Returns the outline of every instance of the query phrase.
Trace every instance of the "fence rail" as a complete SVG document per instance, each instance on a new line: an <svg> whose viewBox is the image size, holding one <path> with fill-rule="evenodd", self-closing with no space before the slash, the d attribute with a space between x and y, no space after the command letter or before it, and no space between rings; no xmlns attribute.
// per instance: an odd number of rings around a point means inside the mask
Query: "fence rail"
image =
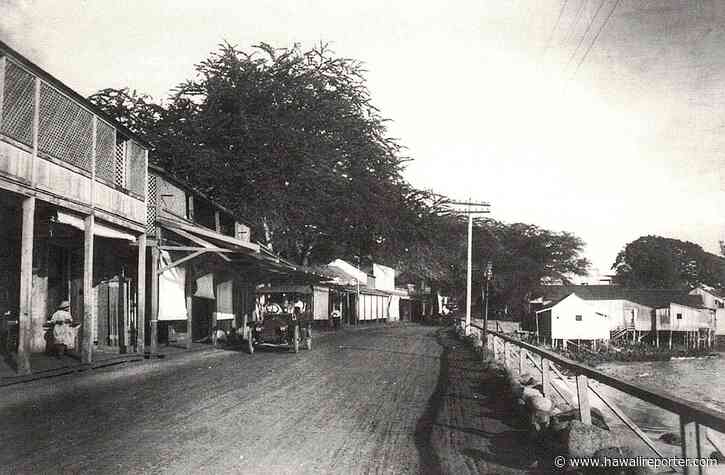
<svg viewBox="0 0 725 475"><path fill-rule="evenodd" d="M551 351L522 341L514 337L470 323L469 330L474 329L484 340L484 344L492 351L495 358L500 358L507 367L513 371L517 360L519 373L524 372L526 361L530 361L535 369L540 373L544 395L549 397L555 392L569 404L578 408L581 422L591 424L590 392L621 421L631 430L659 457L663 456L651 439L611 401L607 399L600 389L590 384L592 380L673 413L679 416L682 454L684 458L707 458L711 452L706 451L706 442L723 456L723 451L709 435L707 429L725 433L725 414L693 401L689 401L672 394L637 384L623 381ZM561 391L556 384L552 384L552 375L562 381L572 393L577 395L576 401ZM559 368L569 371L576 379L576 387L572 388L569 382ZM703 473L703 467L684 467L685 473ZM518 359L511 356L513 347L518 348Z"/></svg>

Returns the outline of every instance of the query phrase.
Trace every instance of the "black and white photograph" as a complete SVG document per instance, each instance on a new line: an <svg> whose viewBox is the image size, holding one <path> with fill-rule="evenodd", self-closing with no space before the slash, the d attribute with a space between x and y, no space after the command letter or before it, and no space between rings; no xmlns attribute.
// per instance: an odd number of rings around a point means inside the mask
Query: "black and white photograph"
<svg viewBox="0 0 725 475"><path fill-rule="evenodd" d="M0 0L0 474L423 474L725 474L725 0L462 0L458 1L350 0Z"/></svg>

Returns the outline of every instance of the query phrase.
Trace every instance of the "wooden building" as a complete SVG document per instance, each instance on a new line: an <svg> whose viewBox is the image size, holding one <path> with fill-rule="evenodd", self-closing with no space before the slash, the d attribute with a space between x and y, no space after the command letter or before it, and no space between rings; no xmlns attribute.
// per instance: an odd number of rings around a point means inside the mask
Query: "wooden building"
<svg viewBox="0 0 725 475"><path fill-rule="evenodd" d="M148 329L151 352L156 353L158 343L178 343L190 348L193 341L215 343L218 329L229 335L244 327L245 321L251 319L255 308L255 287L280 277L286 277L303 272L278 257L251 239L250 223L244 218L216 203L184 181L174 177L161 168L150 166L148 188L148 283L149 289L147 307L150 317Z"/></svg>
<svg viewBox="0 0 725 475"><path fill-rule="evenodd" d="M717 308L725 301L712 290L696 288L691 291L683 289L632 289L608 285L590 285L568 286L553 285L542 287L540 298L532 302L534 314L538 314L536 304L539 308L547 307L569 295L575 294L597 312L607 317L612 339L626 338L635 341L645 340L658 346L662 338L672 341L672 332L677 343L694 339L707 340L709 345L712 337L710 333L715 330L718 312ZM534 319L522 321L522 328L531 331L535 331Z"/></svg>
<svg viewBox="0 0 725 475"><path fill-rule="evenodd" d="M599 312L587 301L573 293L559 300L542 309L535 312L535 330L541 339L549 342L556 346L560 344L565 347L568 341L609 341L610 334L609 330L610 326L607 316Z"/></svg>
<svg viewBox="0 0 725 475"><path fill-rule="evenodd" d="M143 140L112 120L80 95L0 41L0 223L0 316L9 313L17 316L18 328L12 344L4 346L21 374L30 373L30 354L44 352L46 345L44 324L61 301L70 300L72 318L80 324L77 341L70 348L84 363L93 362L95 352L107 347L113 351L143 351L144 306L136 303L144 300L144 282L138 280L139 270L145 269L145 254L137 251L145 246L147 146Z"/></svg>

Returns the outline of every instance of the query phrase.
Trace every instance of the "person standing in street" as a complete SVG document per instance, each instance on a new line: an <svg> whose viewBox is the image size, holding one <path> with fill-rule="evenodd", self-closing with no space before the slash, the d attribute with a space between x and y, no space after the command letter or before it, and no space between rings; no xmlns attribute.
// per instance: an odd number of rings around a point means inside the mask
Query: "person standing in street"
<svg viewBox="0 0 725 475"><path fill-rule="evenodd" d="M63 300L50 319L50 324L54 326L52 328L54 348L57 356L62 356L66 350L75 347L75 336L76 332L73 323L73 319L69 310L70 304L68 300Z"/></svg>

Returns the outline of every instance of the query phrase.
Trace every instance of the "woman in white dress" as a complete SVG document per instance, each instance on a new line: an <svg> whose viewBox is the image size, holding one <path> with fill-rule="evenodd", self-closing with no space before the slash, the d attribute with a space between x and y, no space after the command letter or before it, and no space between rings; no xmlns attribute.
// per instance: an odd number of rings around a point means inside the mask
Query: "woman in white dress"
<svg viewBox="0 0 725 475"><path fill-rule="evenodd" d="M56 350L59 355L63 354L65 350L74 348L75 344L76 329L74 328L72 315L69 311L70 305L69 301L64 300L50 318L50 322L53 326L53 337Z"/></svg>

